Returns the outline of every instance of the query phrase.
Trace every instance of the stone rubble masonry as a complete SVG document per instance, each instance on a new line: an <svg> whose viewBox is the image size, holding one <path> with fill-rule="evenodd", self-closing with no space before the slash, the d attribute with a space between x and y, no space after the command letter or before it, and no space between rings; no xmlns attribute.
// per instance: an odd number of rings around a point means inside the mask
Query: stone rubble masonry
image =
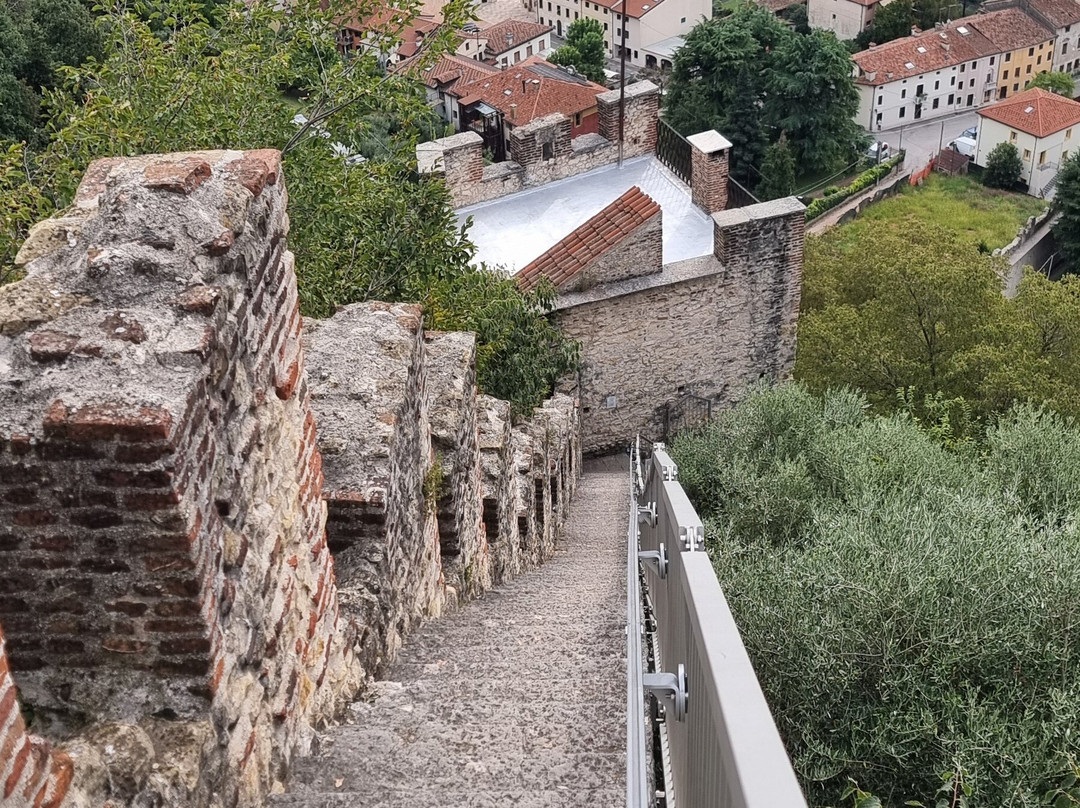
<svg viewBox="0 0 1080 808"><path fill-rule="evenodd" d="M0 804L14 808L33 806L37 808L58 808L66 796L73 774L73 764L69 754L53 749L47 741L28 733L18 702L15 683L9 671L4 634L0 626Z"/></svg>
<svg viewBox="0 0 1080 808"><path fill-rule="evenodd" d="M89 168L70 212L35 226L16 260L27 268L27 279L0 289L0 525L0 619L7 634L9 662L27 703L58 733L78 731L80 719L131 725L155 715L170 717L179 725L212 723L209 744L197 732L186 737L198 744L189 799L215 790L225 806L262 804L265 794L284 778L291 757L308 750L316 723L333 717L343 695L360 683L360 670L342 639L331 555L325 544L321 460L308 401L293 258L284 245L288 225L278 152L217 152L100 160ZM93 777L90 753L75 761L76 786L95 782L107 792L86 798L128 802L146 783ZM146 753L166 766L191 750L145 743Z"/></svg>
<svg viewBox="0 0 1080 808"><path fill-rule="evenodd" d="M728 205L729 160L732 143L714 130L710 130L687 137L691 147L691 190L693 203L709 214L724 210Z"/></svg>
<svg viewBox="0 0 1080 808"><path fill-rule="evenodd" d="M419 171L423 173L443 173L455 207L469 206L582 173L616 162L619 157L619 90L597 95L599 132L580 136L571 140L571 120L558 112L510 130L510 160L483 166L483 140L479 134L470 131L418 145L416 149ZM659 89L649 81L641 81L626 87L623 155L624 159L655 152L659 109Z"/></svg>
<svg viewBox="0 0 1080 808"><path fill-rule="evenodd" d="M760 379L783 379L790 375L794 363L796 329L800 299L804 238L804 208L794 197L715 213L714 255L666 265L660 273L623 280L558 297L556 319L565 334L583 345L580 384L582 429L587 453L598 454L622 450L639 431L646 439L660 439L666 428L667 408L688 392L711 400L717 407L737 403L748 385Z"/></svg>
<svg viewBox="0 0 1080 808"><path fill-rule="evenodd" d="M340 598L365 675L374 676L399 648L406 633L422 616L439 614L443 598L438 583L438 537L435 510L425 502L424 484L433 462L424 392L426 367L421 311L419 305L374 303L348 305L325 321L306 320L304 337L319 447L324 458L325 496L328 507L327 540L335 560Z"/></svg>
<svg viewBox="0 0 1080 808"><path fill-rule="evenodd" d="M475 334L461 332L447 333L430 331L425 335L428 363L426 403L431 426L432 445L436 456L438 478L431 483L438 488L436 502L443 574L448 599L452 603L459 597L469 599L491 587L491 560L488 553L485 534L481 529L480 459L478 444Z"/></svg>
<svg viewBox="0 0 1080 808"><path fill-rule="evenodd" d="M0 787L42 805L62 800L72 808L108 805L258 806L282 788L293 758L310 750L315 728L331 721L394 653L415 623L549 556L581 465L577 400L558 394L515 427L507 403L477 398L474 336L425 333L418 307L368 302L302 329L278 152L217 151L101 160L91 165L69 210L34 227L17 258L27 277L0 289L0 625ZM447 458L449 498L439 499L433 440ZM43 742L27 735L15 704L17 684Z"/></svg>

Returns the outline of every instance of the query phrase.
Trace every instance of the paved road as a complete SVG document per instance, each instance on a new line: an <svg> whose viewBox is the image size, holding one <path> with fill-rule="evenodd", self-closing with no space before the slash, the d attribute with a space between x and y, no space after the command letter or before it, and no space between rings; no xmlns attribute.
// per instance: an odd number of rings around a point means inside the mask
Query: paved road
<svg viewBox="0 0 1080 808"><path fill-rule="evenodd" d="M956 115L908 125L894 129L871 133L876 140L887 142L894 151L901 148L907 151L904 168L914 171L924 167L938 151L961 134L965 129L978 124L977 112L971 111Z"/></svg>
<svg viewBox="0 0 1080 808"><path fill-rule="evenodd" d="M409 638L386 680L375 684L367 699L352 705L350 723L327 732L320 755L298 762L288 793L271 799L273 808L556 808L625 808L625 565L629 475L592 466L580 484L556 555L548 563L440 620L429 622Z"/></svg>

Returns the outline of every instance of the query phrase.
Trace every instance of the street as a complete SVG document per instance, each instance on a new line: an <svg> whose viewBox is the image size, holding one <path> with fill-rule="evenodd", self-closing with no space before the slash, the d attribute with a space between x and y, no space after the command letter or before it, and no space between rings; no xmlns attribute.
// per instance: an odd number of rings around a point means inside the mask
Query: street
<svg viewBox="0 0 1080 808"><path fill-rule="evenodd" d="M875 140L887 142L892 150L904 149L907 153L904 166L905 170L917 170L928 164L941 148L945 147L966 129L978 125L978 116L975 110L959 114L907 125L894 129L870 133Z"/></svg>

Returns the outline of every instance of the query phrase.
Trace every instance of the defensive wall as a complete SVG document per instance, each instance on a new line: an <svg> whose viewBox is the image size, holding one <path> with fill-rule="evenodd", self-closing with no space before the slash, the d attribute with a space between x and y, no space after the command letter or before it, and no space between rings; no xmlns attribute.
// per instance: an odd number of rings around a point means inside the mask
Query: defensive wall
<svg viewBox="0 0 1080 808"><path fill-rule="evenodd" d="M411 628L543 560L553 551L581 465L576 399L558 394L519 425L511 422L509 404L476 393L474 336L427 332L416 305L353 304L323 322L301 319L278 152L215 152L100 160L89 168L71 209L36 226L17 257L26 278L0 289L0 804L6 806L112 805L257 806L282 786L294 758L309 751L314 733L387 664Z"/></svg>

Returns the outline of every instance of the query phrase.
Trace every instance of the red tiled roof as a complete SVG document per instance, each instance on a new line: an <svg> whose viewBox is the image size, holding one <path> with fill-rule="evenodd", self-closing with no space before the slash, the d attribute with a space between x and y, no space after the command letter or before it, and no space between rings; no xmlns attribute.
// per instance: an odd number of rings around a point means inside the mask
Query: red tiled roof
<svg viewBox="0 0 1080 808"><path fill-rule="evenodd" d="M413 73L427 86L433 88L441 87L448 90L458 83L465 84L501 73L498 68L470 58L450 54L440 57L432 66L420 71L415 60L403 61L390 68L392 72Z"/></svg>
<svg viewBox="0 0 1080 808"><path fill-rule="evenodd" d="M1055 34L1019 8L1009 8L1004 10L975 15L956 22L973 27L1002 52L1006 52L1038 45L1054 38Z"/></svg>
<svg viewBox="0 0 1080 808"><path fill-rule="evenodd" d="M1080 23L1080 3L1075 0L1028 0L1031 8L1040 13L1052 24L1059 28L1074 24Z"/></svg>
<svg viewBox="0 0 1080 808"><path fill-rule="evenodd" d="M487 39L487 50L491 56L498 56L513 49L523 43L552 32L552 26L521 20L509 19L494 24L480 31L479 36ZM509 43L507 38L509 33Z"/></svg>
<svg viewBox="0 0 1080 808"><path fill-rule="evenodd" d="M1040 137L1046 137L1074 125L1080 123L1080 103L1038 88L1033 88L1019 93L1005 100L978 110L979 115L1002 123L1015 129Z"/></svg>
<svg viewBox="0 0 1080 808"><path fill-rule="evenodd" d="M637 19L661 5L664 0L626 0L626 12L627 16ZM615 14L621 16L623 12L623 0L591 0L601 6L609 8Z"/></svg>
<svg viewBox="0 0 1080 808"><path fill-rule="evenodd" d="M515 277L519 286L526 290L534 288L542 277L548 277L557 288L577 276L580 271L628 237L639 227L661 211L661 207L638 187L634 186L621 196L517 273Z"/></svg>
<svg viewBox="0 0 1080 808"><path fill-rule="evenodd" d="M588 81L580 76L572 75L538 57L534 56L497 73L466 84L459 83L453 90L464 105L482 101L501 112L510 125L521 125L556 112L569 116L593 109L597 105L596 96L607 91L605 87Z"/></svg>

